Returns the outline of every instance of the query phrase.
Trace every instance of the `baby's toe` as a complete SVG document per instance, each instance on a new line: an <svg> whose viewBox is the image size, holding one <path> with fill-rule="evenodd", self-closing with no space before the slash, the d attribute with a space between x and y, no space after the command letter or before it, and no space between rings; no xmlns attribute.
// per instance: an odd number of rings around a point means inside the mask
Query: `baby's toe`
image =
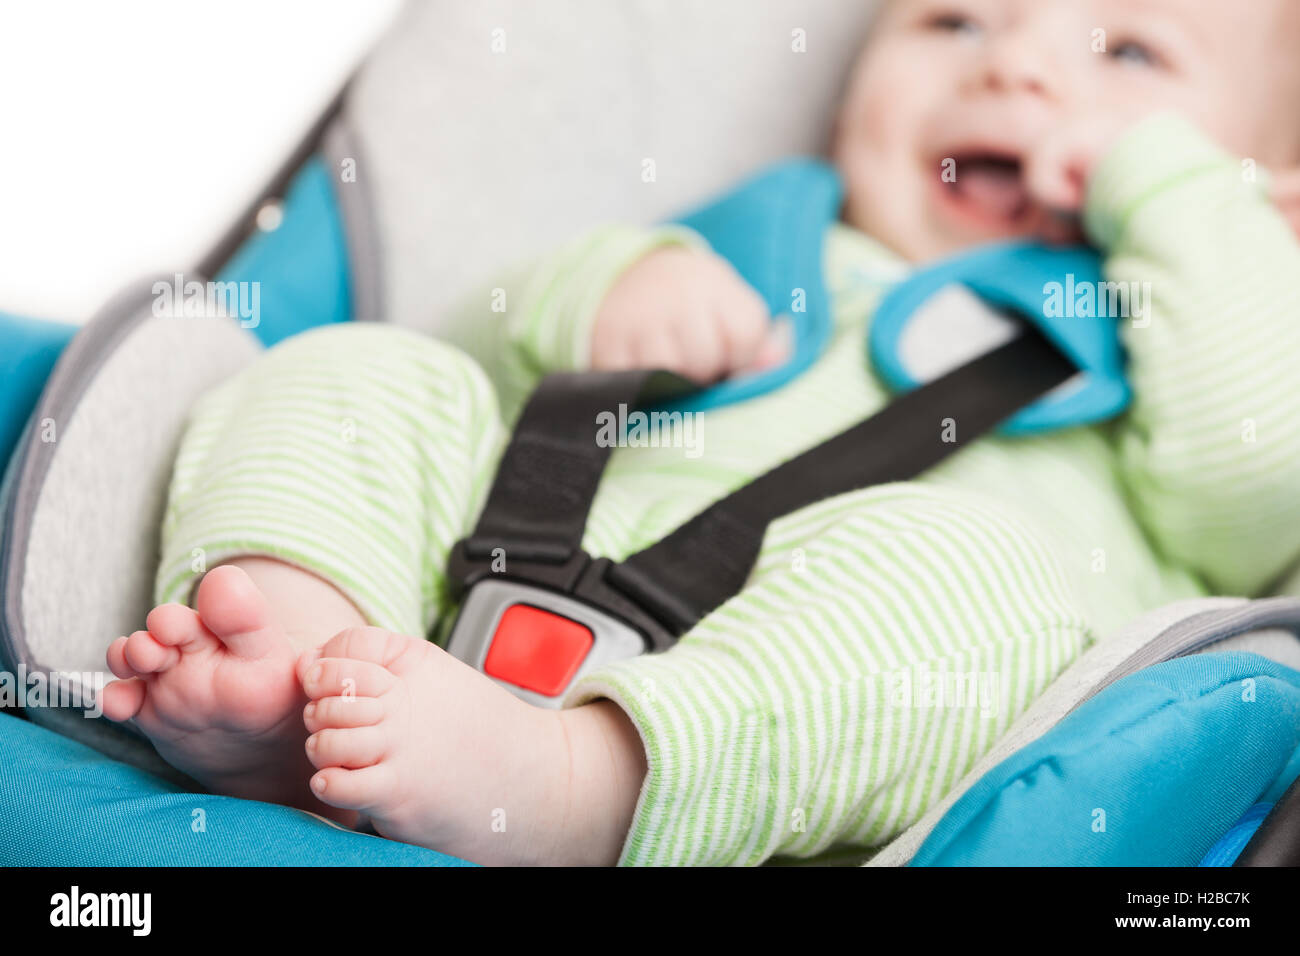
<svg viewBox="0 0 1300 956"><path fill-rule="evenodd" d="M197 612L183 605L172 603L155 607L146 617L146 628L158 643L184 651L216 646L217 640L203 624Z"/></svg>
<svg viewBox="0 0 1300 956"><path fill-rule="evenodd" d="M144 702L146 690L145 682L140 678L112 681L102 689L100 700L101 710L108 719L119 722L131 719L139 712Z"/></svg>
<svg viewBox="0 0 1300 956"><path fill-rule="evenodd" d="M333 637L322 647L322 657L349 658L371 662L387 667L417 639L381 628L367 626L346 628Z"/></svg>
<svg viewBox="0 0 1300 956"><path fill-rule="evenodd" d="M371 726L380 722L385 714L384 704L377 697L326 697L309 702L304 709L304 723L310 734L328 728L351 728Z"/></svg>
<svg viewBox="0 0 1300 956"><path fill-rule="evenodd" d="M354 769L369 767L381 761L387 755L390 736L385 727L381 725L346 729L330 728L322 730L308 737L306 743L306 750L309 760L319 769L330 767L340 767Z"/></svg>
<svg viewBox="0 0 1300 956"><path fill-rule="evenodd" d="M308 697L314 700L326 697L378 697L392 688L397 681L396 676L379 664L359 660L325 657L308 665L302 679L303 688Z"/></svg>
<svg viewBox="0 0 1300 956"><path fill-rule="evenodd" d="M347 769L336 767L322 769L311 778L310 785L313 792L319 800L328 805L339 808L365 811L380 804L395 791L396 777L389 762L385 762L359 769Z"/></svg>
<svg viewBox="0 0 1300 956"><path fill-rule="evenodd" d="M134 677L141 676L126 662L125 648L129 638L124 636L116 639L109 647L106 654L106 664L115 677L125 680Z"/></svg>
<svg viewBox="0 0 1300 956"><path fill-rule="evenodd" d="M268 601L246 571L236 565L220 565L205 574L195 595L195 608L205 630L226 649L241 658L256 660L268 656L285 644L284 632L275 624Z"/></svg>
<svg viewBox="0 0 1300 956"><path fill-rule="evenodd" d="M137 674L142 675L155 673L165 670L175 664L179 659L180 653L176 648L159 643L150 632L141 630L132 633L126 640L123 646L123 658L126 665Z"/></svg>

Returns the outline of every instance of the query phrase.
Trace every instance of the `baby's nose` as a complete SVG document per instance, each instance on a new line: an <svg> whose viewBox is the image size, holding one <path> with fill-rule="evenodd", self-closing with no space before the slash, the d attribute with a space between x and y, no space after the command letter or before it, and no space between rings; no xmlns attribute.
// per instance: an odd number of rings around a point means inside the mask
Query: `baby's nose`
<svg viewBox="0 0 1300 956"><path fill-rule="evenodd" d="M1019 92L1045 96L1051 92L1054 72L1047 60L1045 47L1028 27L1016 26L999 30L988 38L984 54L977 68L978 83L986 89L1001 92Z"/></svg>

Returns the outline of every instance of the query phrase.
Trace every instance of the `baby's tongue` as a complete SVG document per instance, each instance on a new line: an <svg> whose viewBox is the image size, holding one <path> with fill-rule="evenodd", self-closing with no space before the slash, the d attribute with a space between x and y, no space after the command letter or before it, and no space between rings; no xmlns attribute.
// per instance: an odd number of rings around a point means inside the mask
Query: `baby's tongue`
<svg viewBox="0 0 1300 956"><path fill-rule="evenodd" d="M1000 218L1014 218L1023 210L1028 200L1022 181L1019 164L1011 161L977 160L958 166L957 183L959 189L968 200Z"/></svg>

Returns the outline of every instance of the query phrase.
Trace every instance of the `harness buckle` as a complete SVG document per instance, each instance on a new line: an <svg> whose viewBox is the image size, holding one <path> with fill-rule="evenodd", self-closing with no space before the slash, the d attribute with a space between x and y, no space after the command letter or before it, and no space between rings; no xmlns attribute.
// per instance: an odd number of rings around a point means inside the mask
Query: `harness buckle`
<svg viewBox="0 0 1300 956"><path fill-rule="evenodd" d="M506 557L503 570L493 570L495 547L471 537L457 543L449 559L449 577L463 601L445 646L449 653L482 672L525 701L541 707L558 709L568 688L584 674L605 664L669 646L674 639L665 627L605 582L604 573L611 563L607 558L594 559L579 549L568 555L542 555L521 547L501 546Z"/></svg>

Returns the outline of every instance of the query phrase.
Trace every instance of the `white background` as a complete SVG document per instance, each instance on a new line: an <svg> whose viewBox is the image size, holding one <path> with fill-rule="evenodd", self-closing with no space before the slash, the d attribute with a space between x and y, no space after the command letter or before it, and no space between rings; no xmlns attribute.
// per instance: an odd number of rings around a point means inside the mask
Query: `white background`
<svg viewBox="0 0 1300 956"><path fill-rule="evenodd" d="M79 324L122 284L143 275L189 268L219 239L251 202L340 89L399 9L395 0L0 0L0 311Z"/></svg>

